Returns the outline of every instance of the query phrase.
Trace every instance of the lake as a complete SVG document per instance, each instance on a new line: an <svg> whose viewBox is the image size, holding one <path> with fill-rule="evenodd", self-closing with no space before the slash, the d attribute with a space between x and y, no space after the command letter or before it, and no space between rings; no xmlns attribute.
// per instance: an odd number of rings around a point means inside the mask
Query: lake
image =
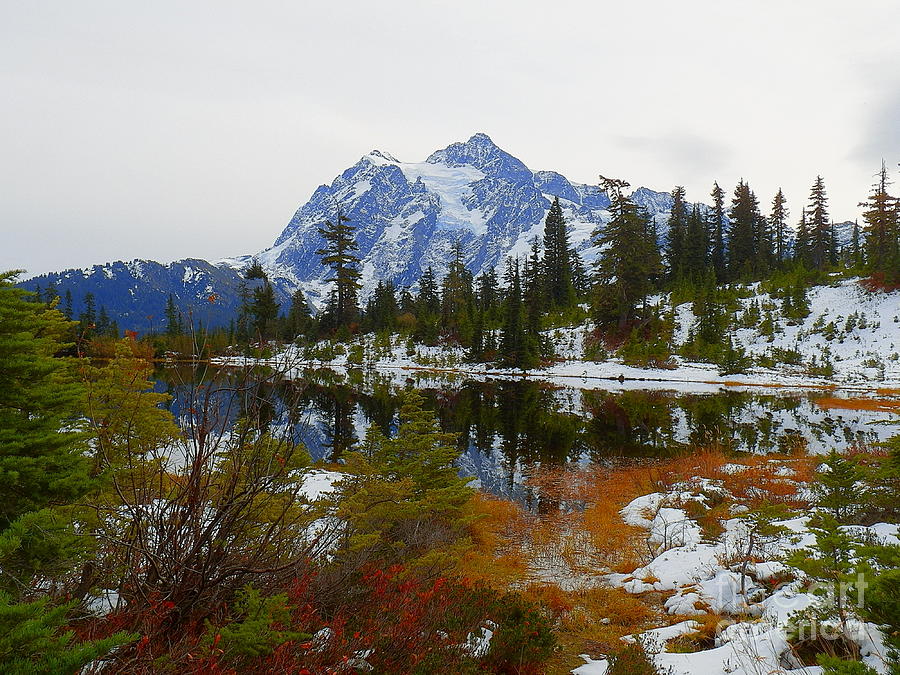
<svg viewBox="0 0 900 675"><path fill-rule="evenodd" d="M825 452L854 445L867 446L900 432L897 412L879 406L877 400L822 390L736 389L690 393L670 391L662 383L653 389L596 389L562 387L531 379L472 380L458 374L410 372L385 374L369 370L305 370L288 379L265 369L244 370L204 367L159 368L155 374L157 390L172 394L170 409L185 429L204 409L212 427L224 432L241 416L251 416L261 428L271 428L304 444L314 460L336 461L364 437L367 428L373 424L389 435L395 430L402 389L415 387L438 417L443 430L458 434L460 472L475 479L488 492L527 503L533 497L524 479L534 467L638 462L690 452L693 448L717 446L734 453Z"/></svg>

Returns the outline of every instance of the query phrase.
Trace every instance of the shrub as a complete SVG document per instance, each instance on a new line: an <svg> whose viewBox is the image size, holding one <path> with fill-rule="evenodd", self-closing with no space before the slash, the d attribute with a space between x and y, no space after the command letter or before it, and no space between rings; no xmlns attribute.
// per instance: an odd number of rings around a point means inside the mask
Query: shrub
<svg viewBox="0 0 900 675"><path fill-rule="evenodd" d="M485 662L495 673L522 675L542 672L540 666L550 658L557 643L548 620L537 607L522 600L520 596L513 594L506 594L498 599L494 609L498 627L492 638Z"/></svg>
<svg viewBox="0 0 900 675"><path fill-rule="evenodd" d="M611 656L610 661L610 666L607 675L657 675L659 672L652 659L648 656L643 648L640 644L629 644Z"/></svg>

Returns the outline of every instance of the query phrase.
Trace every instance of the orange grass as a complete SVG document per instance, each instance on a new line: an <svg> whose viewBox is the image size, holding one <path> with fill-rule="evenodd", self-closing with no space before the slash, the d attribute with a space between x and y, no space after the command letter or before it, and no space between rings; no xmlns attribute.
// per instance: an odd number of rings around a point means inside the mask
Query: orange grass
<svg viewBox="0 0 900 675"><path fill-rule="evenodd" d="M528 530L528 516L518 504L479 491L470 501L468 534L473 546L461 559L458 566L459 573L473 581L479 581L496 588L506 588L525 576L527 560L522 554L522 546Z"/></svg>
<svg viewBox="0 0 900 675"><path fill-rule="evenodd" d="M883 412L891 412L900 414L900 399L870 398L851 398L824 397L815 399L815 404L824 409L861 410Z"/></svg>
<svg viewBox="0 0 900 675"><path fill-rule="evenodd" d="M654 625L661 625L685 618L668 616L661 607L661 593L631 595L619 588L564 590L560 588L566 574L601 574L609 570L629 574L652 557L644 529L625 524L619 510L638 496L669 490L674 484L702 477L719 482L730 495L708 494L707 504L692 501L685 505L710 538L720 534L723 521L733 516L729 506L738 501L752 508L768 503L784 503L793 508L805 508L798 490L812 479L818 458L798 454L728 457L719 447L708 447L680 457L611 467L562 467L534 469L525 482L539 496L540 514L528 514L513 504L480 494L472 509L478 515L471 528L476 551L463 561L469 575L495 585L512 584L541 606L553 617L562 649L548 665L547 673L564 673L581 663L575 655L585 653L599 656L620 648L619 638ZM692 618L704 624L689 641L704 644L722 617L711 614ZM559 569L558 583L536 582L530 573L535 566L551 577ZM726 470L725 464L745 467L737 471Z"/></svg>
<svg viewBox="0 0 900 675"><path fill-rule="evenodd" d="M756 508L766 504L780 503L795 508L805 508L809 504L800 497L800 489L812 480L819 459L808 455L796 456L778 456L767 455L747 457L732 463L747 467L742 471L727 473L721 470L711 476L723 481L724 485L737 500L751 508ZM789 475L782 475L786 467L792 471Z"/></svg>
<svg viewBox="0 0 900 675"><path fill-rule="evenodd" d="M587 654L597 659L621 648L623 636L644 630L658 623L667 623L668 619L641 598L630 594L619 588L602 587L575 591L564 591L554 584L535 584L524 589L523 593L526 597L548 609L555 622L557 638L561 648L546 665L546 674L567 673L585 662L576 655Z"/></svg>

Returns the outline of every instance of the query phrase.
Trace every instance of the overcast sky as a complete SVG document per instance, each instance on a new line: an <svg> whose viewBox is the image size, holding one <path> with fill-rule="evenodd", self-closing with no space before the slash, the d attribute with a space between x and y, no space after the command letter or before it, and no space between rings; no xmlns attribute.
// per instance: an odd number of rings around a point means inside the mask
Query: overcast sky
<svg viewBox="0 0 900 675"><path fill-rule="evenodd" d="M766 208L781 185L797 218L817 174L824 175L835 220L854 219L883 156L896 179L900 148L900 4L894 0L799 0L578 2L400 1L179 2L0 0L0 269L27 268L32 273L138 257L167 261L185 257L216 258L259 251L272 243L295 211L314 191L375 147L406 161L420 161L433 151L482 130L533 169L555 169L573 180L594 184L601 173L664 191L683 183L691 200L705 200L715 179L730 193L739 177L749 181Z"/></svg>

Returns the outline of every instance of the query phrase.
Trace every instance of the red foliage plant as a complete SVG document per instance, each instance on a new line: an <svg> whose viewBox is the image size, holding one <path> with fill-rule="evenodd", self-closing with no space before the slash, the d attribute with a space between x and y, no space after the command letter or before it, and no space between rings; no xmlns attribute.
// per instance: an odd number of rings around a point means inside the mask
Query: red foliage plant
<svg viewBox="0 0 900 675"><path fill-rule="evenodd" d="M218 627L233 620L225 606L216 616L179 623L179 631L166 631L166 619L171 607L154 599L141 608L131 607L85 624L78 631L85 637L98 637L123 629L137 632L143 637L112 655L112 661L104 665L103 672L144 674L169 672L217 675L280 673L328 674L346 672L364 660L380 673L393 674L420 672L463 672L469 670L520 675L541 672L541 665L551 653L554 643L548 624L539 613L514 594L502 594L481 585L454 578L421 578L398 565L387 569L371 568L339 580L310 577L295 580L287 590L290 624L273 628L309 635L313 637L286 641L257 656L235 656L218 634ZM474 654L469 639L489 624L498 647L485 654Z"/></svg>

